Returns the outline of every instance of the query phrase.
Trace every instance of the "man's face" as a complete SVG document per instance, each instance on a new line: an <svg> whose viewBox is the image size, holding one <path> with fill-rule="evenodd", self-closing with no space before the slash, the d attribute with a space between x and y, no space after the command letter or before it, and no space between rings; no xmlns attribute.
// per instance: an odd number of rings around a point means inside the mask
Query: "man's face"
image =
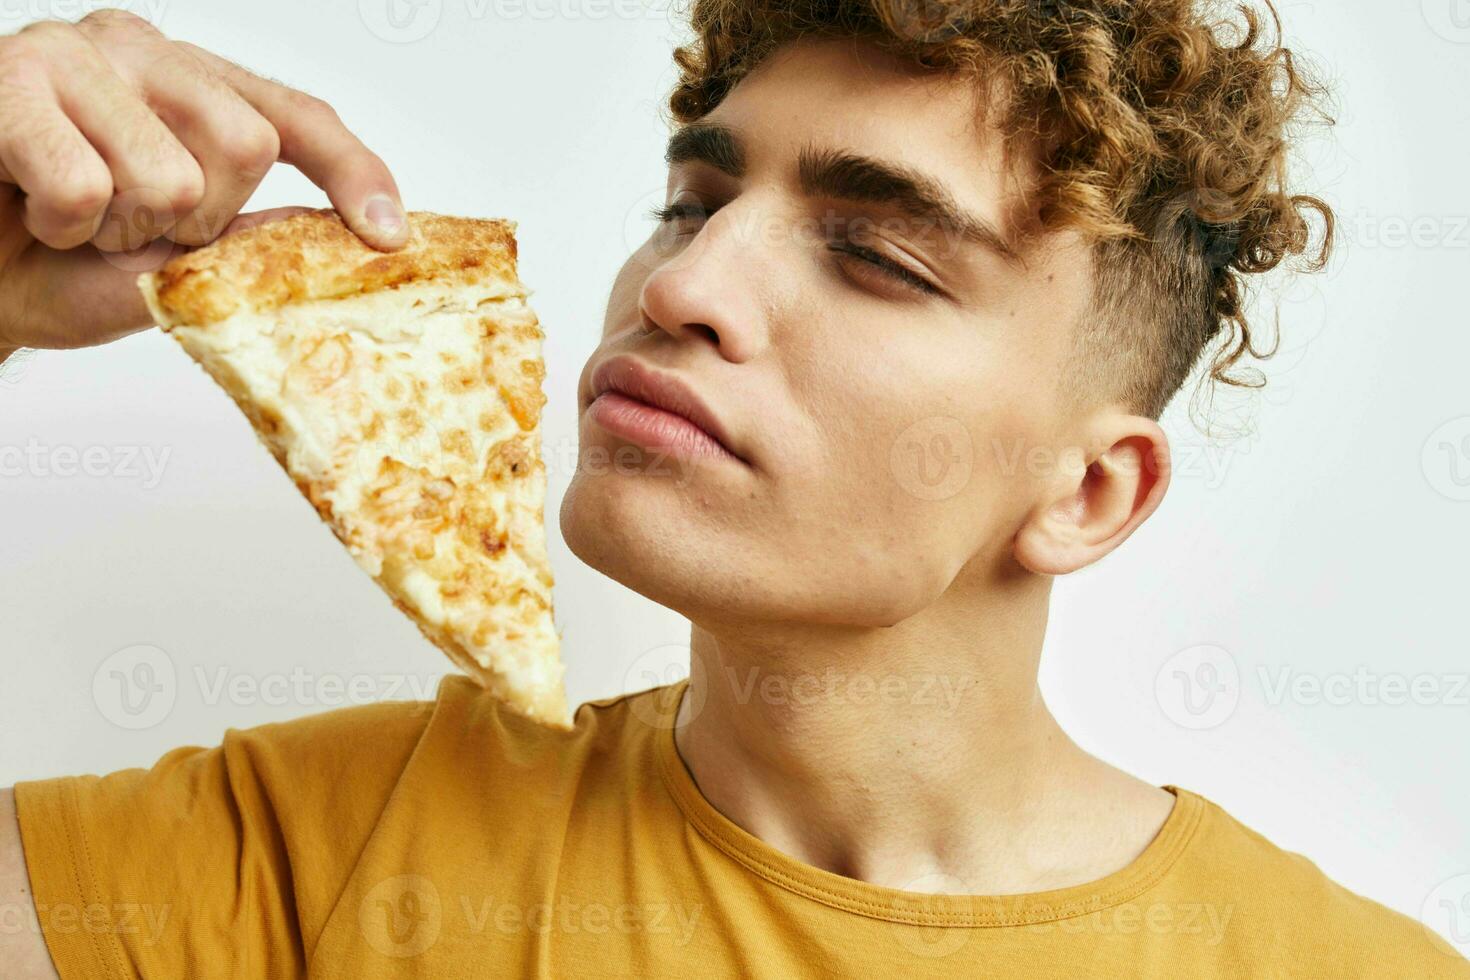
<svg viewBox="0 0 1470 980"><path fill-rule="evenodd" d="M1011 570L1010 541L1057 475L1047 451L1067 443L1069 425L1056 380L1092 281L1086 253L1076 242L1054 238L1021 256L1006 253L1013 229L1028 217L1018 206L1021 175L1004 165L998 138L986 129L971 86L954 78L914 73L865 42L827 41L792 44L761 65L698 124L704 136L675 138L665 200L675 211L626 262L612 288L601 342L579 382L581 460L560 512L568 546L595 568L696 621L773 620L868 626L892 624L920 610L961 579L982 581ZM713 417L728 452L688 425L631 400L639 368L682 383ZM610 378L626 392L594 398ZM883 173L884 167L919 181L911 188Z"/></svg>

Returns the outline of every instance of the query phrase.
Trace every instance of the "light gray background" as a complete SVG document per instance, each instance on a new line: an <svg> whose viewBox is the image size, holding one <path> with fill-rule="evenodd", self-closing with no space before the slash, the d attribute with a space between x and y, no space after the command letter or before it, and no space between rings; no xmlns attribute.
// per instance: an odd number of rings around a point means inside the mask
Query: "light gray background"
<svg viewBox="0 0 1470 980"><path fill-rule="evenodd" d="M1113 557L1059 582L1043 675L1049 702L1085 747L1153 781L1178 783L1209 796L1280 845L1304 852L1345 885L1470 941L1470 660L1466 636L1470 543L1470 338L1464 291L1470 274L1470 202L1463 171L1470 154L1470 4L1463 0L1289 0L1281 5L1290 35L1314 52L1338 86L1339 126L1309 151L1314 181L1343 217L1343 246L1330 273L1278 293L1285 337L1265 392L1216 415L1247 435L1207 442L1180 411L1170 419L1177 478L1160 512ZM153 330L102 349L24 356L0 381L0 541L0 782L148 764L173 745L217 743L225 728L291 718L369 697L428 696L448 664L355 566L257 442L235 407L173 343ZM640 214L663 193L661 101L673 79L669 16L629 0L427 0L396 27L383 16L387 0L325 3L139 0L130 6L166 30L324 98L392 165L410 208L518 219L524 276L546 330L551 551L573 703L679 677L686 622L583 567L561 544L554 516L575 455L575 377L598 338L606 292L618 264L649 228ZM113 670L131 674L137 657L150 658L166 691L142 714L128 715ZM300 175L282 169L269 178L251 207L324 201ZM16 0L0 7L0 31L40 16L79 17L91 4ZM129 456L168 453L158 477ZM57 475L75 450L92 474Z"/></svg>

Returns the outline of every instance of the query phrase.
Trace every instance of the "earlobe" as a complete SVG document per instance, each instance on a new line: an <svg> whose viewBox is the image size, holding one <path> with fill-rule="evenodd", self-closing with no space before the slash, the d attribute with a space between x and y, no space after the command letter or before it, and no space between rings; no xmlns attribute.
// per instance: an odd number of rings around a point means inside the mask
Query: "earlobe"
<svg viewBox="0 0 1470 980"><path fill-rule="evenodd" d="M1079 518L1084 507L1080 491L1060 501L1054 501L1040 508L1030 516L1017 533L1013 549L1016 560L1029 571L1042 575L1061 575L1079 568L1073 557L1078 551Z"/></svg>
<svg viewBox="0 0 1470 980"><path fill-rule="evenodd" d="M1083 470L1065 475L1047 488L1047 496L1016 533L1013 549L1016 560L1028 570L1041 575L1062 575L1089 565L1115 549L1156 510L1167 489L1170 475L1168 439L1152 419L1132 416L1119 420L1102 444L1108 447L1099 454L1083 456L1089 461Z"/></svg>

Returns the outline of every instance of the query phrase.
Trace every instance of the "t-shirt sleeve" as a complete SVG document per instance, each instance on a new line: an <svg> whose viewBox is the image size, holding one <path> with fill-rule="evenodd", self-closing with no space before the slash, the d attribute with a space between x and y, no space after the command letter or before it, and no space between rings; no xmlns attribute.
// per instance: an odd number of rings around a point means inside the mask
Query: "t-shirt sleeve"
<svg viewBox="0 0 1470 980"><path fill-rule="evenodd" d="M44 938L62 978L303 977L318 937L428 723L434 705L427 702L395 702L346 708L297 720L226 733L218 747L173 749L150 768L21 783L14 788L22 841Z"/></svg>

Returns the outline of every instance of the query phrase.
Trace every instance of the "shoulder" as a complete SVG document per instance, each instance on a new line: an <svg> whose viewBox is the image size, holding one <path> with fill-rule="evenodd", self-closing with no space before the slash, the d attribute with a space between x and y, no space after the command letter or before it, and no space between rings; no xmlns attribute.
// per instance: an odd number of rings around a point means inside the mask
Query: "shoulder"
<svg viewBox="0 0 1470 980"><path fill-rule="evenodd" d="M313 764L330 768L359 768L377 758L389 765L423 738L436 709L436 701L414 700L395 700L368 703L338 708L285 721L226 731L221 744L231 750L254 756L264 761L276 758L295 762L309 759Z"/></svg>
<svg viewBox="0 0 1470 980"><path fill-rule="evenodd" d="M466 860L466 841L481 854L512 839L523 845L511 850L532 863L560 841L555 829L575 812L616 816L653 768L628 755L651 743L652 727L639 722L640 695L594 702L579 708L574 729L566 732L531 721L505 707L466 676L452 675L442 680L434 700L382 702L338 709L285 722L227 731L219 745L174 748L147 768L22 783L15 787L17 815L38 906L76 909L101 900L119 908L139 903L140 888L151 908L188 907L192 914L170 918L157 936L121 935L98 946L47 927L48 942L69 975L104 975L98 953L149 964L148 976L224 976L218 937L238 929L243 908L271 959L256 972L287 975L302 956L309 956L365 855L396 862L426 842L459 847L454 860ZM501 872L521 874L527 865L505 862Z"/></svg>
<svg viewBox="0 0 1470 980"><path fill-rule="evenodd" d="M420 701L354 706L292 721L229 731L213 747L183 746L166 753L150 767L21 783L14 788L17 816L37 907L55 911L94 907L119 913L140 909L155 916L152 929L104 929L105 935L79 935L60 916L41 920L49 949L65 976L113 976L119 963L134 962L149 976L212 976L229 974L232 951L217 944L248 918L261 952L260 973L288 976L305 948L309 950L425 731L433 707ZM189 916L169 915L174 908L189 908Z"/></svg>
<svg viewBox="0 0 1470 980"><path fill-rule="evenodd" d="M585 702L577 709L572 729L561 729L532 720L506 706L470 678L455 673L442 678L433 701L392 701L342 708L285 722L226 732L221 749L258 775L278 772L286 779L307 771L321 778L312 781L340 801L342 787L355 782L392 783L408 770L427 770L442 777L441 764L461 773L474 769L516 770L518 777L533 778L538 769L550 776L566 770L569 759L624 755L644 747L656 732L677 685Z"/></svg>
<svg viewBox="0 0 1470 980"><path fill-rule="evenodd" d="M1226 904L1221 913L1235 920L1227 935L1263 945L1258 953L1280 963L1288 972L1310 963L1319 970L1332 966L1338 976L1403 975L1470 978L1470 965L1445 941L1419 921L1354 892L1331 879L1308 857L1279 847L1208 799L1196 797L1203 809L1195 843L1179 865L1180 880Z"/></svg>
<svg viewBox="0 0 1470 980"><path fill-rule="evenodd" d="M561 729L534 721L508 708L467 677L449 676L441 685L426 738L425 756L447 751L455 753L461 765L473 764L476 760L488 766L511 766L527 777L536 769L563 770L569 760L632 755L649 748L683 686L676 685L584 702L576 709L571 729Z"/></svg>
<svg viewBox="0 0 1470 980"><path fill-rule="evenodd" d="M473 838L487 819L503 834L539 827L548 842L558 839L552 828L564 828L594 813L611 820L640 803L660 798L656 740L668 730L657 725L660 705L674 687L583 703L575 712L572 728L564 730L536 722L508 708L468 678L454 676L443 682L428 726L396 788L397 818Z"/></svg>

